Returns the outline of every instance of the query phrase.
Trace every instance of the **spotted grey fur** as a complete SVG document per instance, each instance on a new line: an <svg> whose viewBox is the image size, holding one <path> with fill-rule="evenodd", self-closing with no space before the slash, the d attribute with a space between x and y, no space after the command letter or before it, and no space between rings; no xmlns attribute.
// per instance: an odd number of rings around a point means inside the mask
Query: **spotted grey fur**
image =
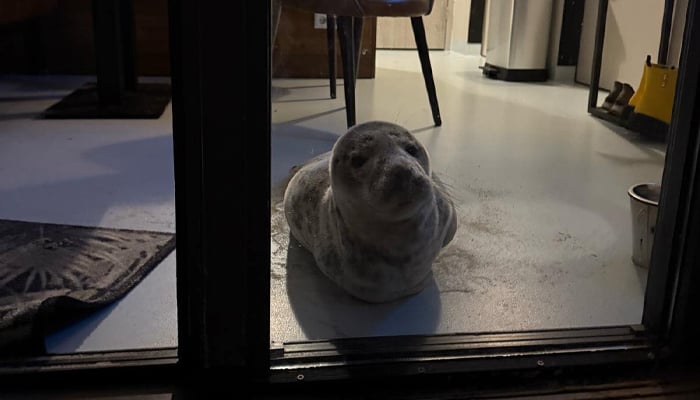
<svg viewBox="0 0 700 400"><path fill-rule="evenodd" d="M387 302L420 292L432 278L432 264L442 248L452 240L456 230L456 219L453 204L440 181L432 174L428 152L406 129L393 123L373 121L351 127L336 143L332 150L319 156L296 168L284 194L284 209L290 232L314 257L318 267L327 277L353 296L369 302Z"/></svg>

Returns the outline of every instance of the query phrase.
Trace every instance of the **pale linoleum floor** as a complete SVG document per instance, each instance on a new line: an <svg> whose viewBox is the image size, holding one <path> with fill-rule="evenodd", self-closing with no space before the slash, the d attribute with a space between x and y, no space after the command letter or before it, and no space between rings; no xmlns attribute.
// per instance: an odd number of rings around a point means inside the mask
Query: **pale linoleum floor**
<svg viewBox="0 0 700 400"><path fill-rule="evenodd" d="M434 283L422 293L394 303L370 306L344 295L317 273L302 251L287 252L286 224L279 211L278 197L273 198L270 338L276 342L337 337L466 332L631 324L641 321L646 271L634 266L630 260L632 235L627 188L634 183L661 180L665 146L649 142L586 114L587 87L561 83L523 84L488 80L481 75L477 58L446 52L431 52L444 125L434 128L417 58L413 51L378 51L376 78L358 80L357 121L380 119L398 123L411 130L430 152L434 169L450 185L458 206L459 224L457 236L436 262ZM159 120L35 120L37 114L91 78L2 76L0 80L0 218L167 231L174 231L174 190L170 107ZM174 252L125 298L46 340L48 349L55 353L177 346ZM273 80L272 185L276 190L291 166L327 150L346 129L341 84L335 101L328 98L327 80Z"/></svg>
<svg viewBox="0 0 700 400"><path fill-rule="evenodd" d="M340 291L317 271L307 253L289 245L288 230L280 207L281 185L290 167L330 149L336 139L346 131L342 85L338 85L338 99L329 99L327 80L273 79L272 176L273 197L272 224L271 340L278 342L345 337L494 331L636 324L641 322L647 271L631 263L632 233L628 188L638 182L660 182L666 147L592 117L586 113L588 87L571 83L515 83L486 79L478 68L479 58L447 52L431 52L443 125L434 127L417 56L414 51L378 51L376 78L357 80L357 121L386 120L405 126L428 148L434 169L451 188L459 218L457 235L434 264L434 283L420 294L388 304L376 305L361 303Z"/></svg>

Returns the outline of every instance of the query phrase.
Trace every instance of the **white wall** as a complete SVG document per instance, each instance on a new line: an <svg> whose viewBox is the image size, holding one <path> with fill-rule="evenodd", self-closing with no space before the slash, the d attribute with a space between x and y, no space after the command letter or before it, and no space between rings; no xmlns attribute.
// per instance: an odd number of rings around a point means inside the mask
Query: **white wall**
<svg viewBox="0 0 700 400"><path fill-rule="evenodd" d="M688 2L688 0L675 0L674 10L669 50L668 64L669 63L678 67L680 60L680 55L683 38Z"/></svg>
<svg viewBox="0 0 700 400"><path fill-rule="evenodd" d="M468 29L471 6L471 0L449 0L448 11L447 34L447 39L446 48L450 50L468 54L474 53L475 46L469 47L468 41Z"/></svg>
<svg viewBox="0 0 700 400"><path fill-rule="evenodd" d="M601 71L600 88L611 89L615 80L628 83L636 90L640 81L645 58L648 53L656 62L659 44L664 4L664 0L610 0L608 9ZM588 84L590 81L597 15L598 0L586 1L578 63L576 74L577 81Z"/></svg>
<svg viewBox="0 0 700 400"><path fill-rule="evenodd" d="M460 41L467 41L468 35L468 28L470 12L471 0L450 0L449 4L448 33L447 37L451 39L449 42Z"/></svg>
<svg viewBox="0 0 700 400"><path fill-rule="evenodd" d="M594 0L586 0L584 6L584 14L583 18L576 75L576 81L587 84L590 83L591 68L595 36L598 1Z"/></svg>

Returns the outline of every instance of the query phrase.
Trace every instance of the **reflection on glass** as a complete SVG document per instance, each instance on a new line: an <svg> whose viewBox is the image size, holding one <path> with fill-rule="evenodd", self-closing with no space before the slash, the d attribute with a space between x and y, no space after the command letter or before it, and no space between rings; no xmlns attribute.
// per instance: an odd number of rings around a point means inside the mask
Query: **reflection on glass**
<svg viewBox="0 0 700 400"><path fill-rule="evenodd" d="M460 15L449 14L451 31L425 17L426 34L446 38L429 53L442 120L440 127L435 122L409 20L365 18L355 94L357 126L348 130L344 86L338 86L338 98L329 98L326 30L314 28L311 13L282 7L273 54L272 111L271 340L277 342L328 338L584 327L641 323L647 272L646 265L632 261L640 240L650 241L654 218L635 219L643 203L651 216L653 203L629 196L628 191L637 184L660 184L665 158L665 138L638 132L613 121L592 117L587 108L589 89L586 81L579 80L574 66L557 66L552 59L559 47L550 43L537 59L521 57L522 62L541 63L547 78L507 79L494 66L518 71L518 64L506 65L480 55L480 45L466 43L466 27L457 27ZM431 263L432 276L413 294L376 300L350 291L343 260L313 248L353 248L337 230L348 224L362 224L372 252L394 239L382 233L388 223L356 217L381 204L383 179L395 179L394 170L382 163L394 156L398 141L377 151L357 130L372 121L383 121L374 140L382 140L397 125L411 133L399 147L409 156L407 144L415 137L417 150L426 152L431 178L441 182L441 191L454 205L455 233ZM343 208L323 196L336 195L332 179L336 148L341 148L355 182L370 179L369 189L348 202L357 208L351 221L323 227L331 234L313 236L332 207ZM658 39L639 50L637 67L619 72L603 61L600 104L619 81L638 88L646 55L658 49ZM404 241L381 253L389 260L402 253L408 266L423 252L406 250L418 228L406 226ZM594 15L585 14L579 61L590 72ZM414 198L422 196L410 173L391 193L415 189ZM290 180L307 179L307 199L289 191ZM490 46L499 38L493 20L488 25ZM552 40L551 29L562 24L546 20L545 41ZM373 284L382 279L378 271L361 276ZM374 265L365 252L356 254L354 261ZM305 165L313 165L317 175L299 176ZM410 285L410 278L396 275L394 285ZM634 39L628 33L618 32L622 44ZM519 46L512 50L537 53L535 48ZM386 43L404 35L405 45ZM429 170L419 161L410 168ZM649 13L648 18L660 19L660 14ZM348 151L343 141L355 142ZM677 53L669 58L677 66Z"/></svg>
<svg viewBox="0 0 700 400"><path fill-rule="evenodd" d="M0 81L0 357L119 350L168 348L177 347L175 261L174 168L170 100L169 59L167 54L168 14L164 4L142 2L131 10L128 2L120 2L120 14L110 8L118 2L75 3L35 2L24 7L4 7L0 18L2 43L16 43L0 49L2 62ZM136 47L154 57L133 65L128 28L149 32L148 42L133 37ZM124 64L102 62L120 45ZM42 42L24 48L21 33L27 31ZM95 42L78 40L95 28ZM104 24L105 17L121 24ZM94 14L94 19L81 17Z"/></svg>

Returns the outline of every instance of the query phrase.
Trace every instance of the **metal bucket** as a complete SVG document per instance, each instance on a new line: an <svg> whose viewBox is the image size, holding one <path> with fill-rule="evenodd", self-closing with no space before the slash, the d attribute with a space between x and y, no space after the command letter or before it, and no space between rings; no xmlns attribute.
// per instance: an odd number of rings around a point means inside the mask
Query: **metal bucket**
<svg viewBox="0 0 700 400"><path fill-rule="evenodd" d="M647 268L650 263L651 256L658 210L658 205L660 194L660 185L652 183L634 185L628 189L628 193L631 203L631 210L633 233L633 252L632 259L635 264L641 267Z"/></svg>

